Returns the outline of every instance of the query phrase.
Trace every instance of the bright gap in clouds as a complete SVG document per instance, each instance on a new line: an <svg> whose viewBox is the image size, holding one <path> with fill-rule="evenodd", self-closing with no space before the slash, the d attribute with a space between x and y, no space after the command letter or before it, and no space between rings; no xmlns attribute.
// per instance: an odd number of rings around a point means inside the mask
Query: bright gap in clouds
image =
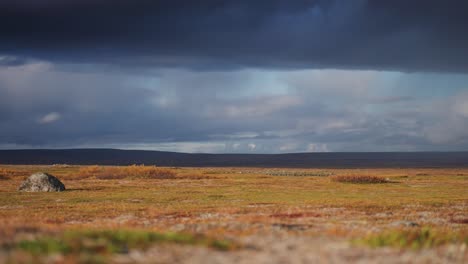
<svg viewBox="0 0 468 264"><path fill-rule="evenodd" d="M0 67L0 148L42 148L105 147L193 152L232 153L273 153L321 151L392 151L463 150L468 147L468 94L466 85L468 79L467 75L348 70L270 70L246 69L235 71L193 71L181 69L160 69L136 74L111 70L98 73L42 62L34 62L27 64Z"/></svg>

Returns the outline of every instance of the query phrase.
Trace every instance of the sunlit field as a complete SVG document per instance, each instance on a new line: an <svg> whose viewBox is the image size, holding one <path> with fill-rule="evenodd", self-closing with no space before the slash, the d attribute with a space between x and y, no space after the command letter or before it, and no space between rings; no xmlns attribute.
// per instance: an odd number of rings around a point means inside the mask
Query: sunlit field
<svg viewBox="0 0 468 264"><path fill-rule="evenodd" d="M164 168L145 166L114 167L57 165L53 166L26 166L0 166L0 263L54 262L59 263L91 262L232 263L286 263L357 261L379 262L468 263L468 169L329 169L233 168ZM29 174L39 171L47 172L59 178L66 185L66 191L54 193L25 193L17 191L18 186Z"/></svg>

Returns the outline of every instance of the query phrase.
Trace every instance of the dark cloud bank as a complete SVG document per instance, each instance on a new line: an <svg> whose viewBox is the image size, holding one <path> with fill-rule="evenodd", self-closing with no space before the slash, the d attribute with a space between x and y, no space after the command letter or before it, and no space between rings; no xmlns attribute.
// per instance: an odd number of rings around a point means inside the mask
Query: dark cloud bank
<svg viewBox="0 0 468 264"><path fill-rule="evenodd" d="M344 1L323 0L271 1L211 0L204 1L110 0L1 0L0 5L0 148L23 148L120 147L203 152L248 152L265 153L319 151L387 151L468 150L468 95L467 91L443 92L445 87L466 88L468 65L468 1L376 1L367 0ZM430 91L439 91L439 96L433 96ZM393 70L398 72L389 73L378 70Z"/></svg>
<svg viewBox="0 0 468 264"><path fill-rule="evenodd" d="M384 69L408 71L435 71L466 72L468 68L468 34L466 34L468 2L463 0L387 1L339 1L335 0L259 1L225 0L192 1L122 0L53 0L41 1L23 0L2 0L0 4L0 53L13 54L20 57L30 57L61 62L109 63L130 66L178 66L196 68L209 68L253 66L287 68L339 68Z"/></svg>

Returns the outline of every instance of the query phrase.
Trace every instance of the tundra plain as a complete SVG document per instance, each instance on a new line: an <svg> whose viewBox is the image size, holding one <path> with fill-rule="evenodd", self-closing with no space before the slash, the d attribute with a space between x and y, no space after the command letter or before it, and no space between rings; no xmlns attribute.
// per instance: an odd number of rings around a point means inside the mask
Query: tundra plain
<svg viewBox="0 0 468 264"><path fill-rule="evenodd" d="M0 170L0 263L254 263L340 263L345 262L378 263L468 263L468 168L420 169L416 168L342 169L234 168L192 168L140 166L83 166L61 165L50 166L28 165L1 165ZM17 188L26 177L37 171L47 172L59 178L66 185L66 191L54 193L18 193Z"/></svg>

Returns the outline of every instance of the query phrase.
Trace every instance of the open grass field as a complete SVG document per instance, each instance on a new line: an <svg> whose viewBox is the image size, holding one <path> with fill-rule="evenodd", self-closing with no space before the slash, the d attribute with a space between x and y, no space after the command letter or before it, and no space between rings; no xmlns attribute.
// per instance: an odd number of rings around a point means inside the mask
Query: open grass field
<svg viewBox="0 0 468 264"><path fill-rule="evenodd" d="M74 166L5 166L0 166L0 263L20 263L41 262L54 263L99 262L132 263L136 262L163 263L335 263L340 262L397 263L468 263L468 169L310 169L234 168L161 168L137 166L124 167ZM25 193L17 191L18 186L29 174L39 171L47 172L57 177L65 184L67 191L58 193Z"/></svg>

